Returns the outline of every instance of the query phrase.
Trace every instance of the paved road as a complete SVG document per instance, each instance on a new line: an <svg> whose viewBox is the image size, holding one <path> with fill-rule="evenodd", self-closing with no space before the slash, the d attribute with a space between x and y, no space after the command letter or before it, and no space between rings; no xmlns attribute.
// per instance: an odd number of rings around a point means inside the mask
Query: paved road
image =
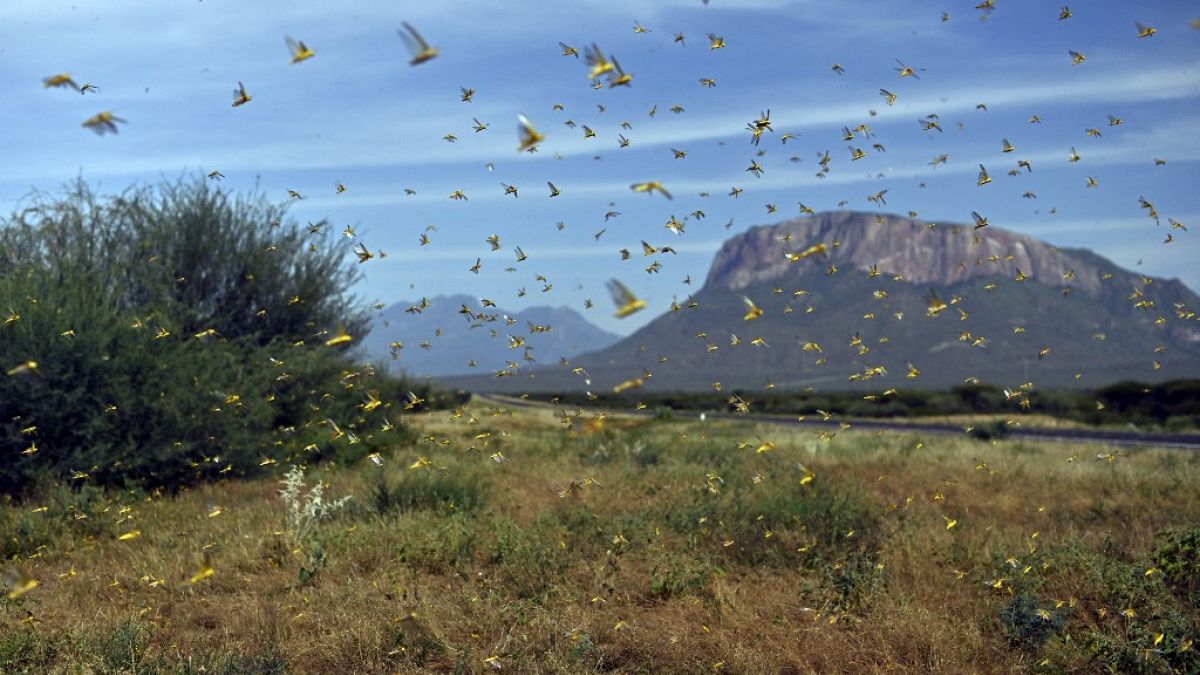
<svg viewBox="0 0 1200 675"><path fill-rule="evenodd" d="M1078 428L1043 428L1014 426L1009 428L1008 439L1074 443L1085 443L1125 447L1146 446L1200 450L1200 434L1176 434ZM964 426L946 423L899 423L877 419L847 419L824 421L810 418L800 423L796 417L758 414L747 415L722 412L705 412L706 418L783 425L835 429L839 429L843 421L852 424L854 429L872 429L905 432L917 432L936 435L963 435ZM473 394L473 398L496 405L529 408L556 409L560 407L549 403L493 394ZM653 416L655 411L628 409L603 409L607 412L638 416ZM691 411L675 411L676 418L698 418L700 413Z"/></svg>

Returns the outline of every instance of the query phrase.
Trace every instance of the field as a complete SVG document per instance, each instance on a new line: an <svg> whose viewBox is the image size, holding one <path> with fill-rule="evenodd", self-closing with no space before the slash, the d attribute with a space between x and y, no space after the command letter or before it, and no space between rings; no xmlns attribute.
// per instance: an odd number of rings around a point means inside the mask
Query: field
<svg viewBox="0 0 1200 675"><path fill-rule="evenodd" d="M49 487L33 502L0 504L0 553L12 562L10 586L26 590L0 599L0 672L272 673L397 672L691 672L772 673L845 672L1200 672L1200 496L1200 457L1151 448L1113 452L1100 446L950 439L844 429L834 435L744 422L709 423L572 415L574 410L508 410L477 405L410 416L412 443L349 466L309 466L296 507L316 480L327 483L323 504L350 497L343 507L289 514L281 491L285 466L274 479L203 485L175 495Z"/></svg>

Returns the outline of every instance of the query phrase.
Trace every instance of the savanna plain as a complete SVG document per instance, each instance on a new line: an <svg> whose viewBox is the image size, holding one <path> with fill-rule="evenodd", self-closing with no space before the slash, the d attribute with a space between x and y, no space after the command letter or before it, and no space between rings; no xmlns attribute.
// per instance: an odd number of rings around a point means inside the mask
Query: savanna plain
<svg viewBox="0 0 1200 675"><path fill-rule="evenodd" d="M656 672L808 673L813 672L1199 672L1200 647L1193 644L1200 621L1200 459L1189 451L930 436L902 432L824 431L741 422L638 418L561 408L510 409L478 400L458 408L408 415L405 439L385 452L348 463L316 463L258 479L206 484L174 493L52 486L34 499L0 504L2 557L23 561L26 592L0 600L0 671L9 673Z"/></svg>

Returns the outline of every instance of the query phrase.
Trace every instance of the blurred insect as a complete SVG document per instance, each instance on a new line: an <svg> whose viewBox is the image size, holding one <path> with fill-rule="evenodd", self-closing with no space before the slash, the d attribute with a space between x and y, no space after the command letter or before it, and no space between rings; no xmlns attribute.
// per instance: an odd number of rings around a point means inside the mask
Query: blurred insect
<svg viewBox="0 0 1200 675"><path fill-rule="evenodd" d="M614 302L617 306L616 318L624 318L634 313L643 309L647 306L646 302L633 294L626 286L616 279L613 279L608 282L608 287Z"/></svg>
<svg viewBox="0 0 1200 675"><path fill-rule="evenodd" d="M311 49L302 41L298 41L289 36L285 36L285 42L292 55L291 63L296 64L306 60L315 56L315 52Z"/></svg>
<svg viewBox="0 0 1200 675"><path fill-rule="evenodd" d="M82 123L82 126L90 129L99 135L103 135L110 132L114 134L120 133L116 123L127 123L124 119L117 117L108 111L103 111L89 118Z"/></svg>
<svg viewBox="0 0 1200 675"><path fill-rule="evenodd" d="M747 308L747 311L743 318L746 322L760 318L764 314L764 310L759 307L747 296L742 296L743 301Z"/></svg>
<svg viewBox="0 0 1200 675"><path fill-rule="evenodd" d="M189 578L189 584L193 585L210 578L215 575L215 569L211 560L211 554L206 551L203 560L202 564L198 570Z"/></svg>
<svg viewBox="0 0 1200 675"><path fill-rule="evenodd" d="M398 34L403 41L413 57L409 64L413 66L426 62L436 57L439 53L438 49L430 46L416 30L415 28L406 22L401 22L408 34L397 29Z"/></svg>
<svg viewBox="0 0 1200 675"><path fill-rule="evenodd" d="M352 342L353 338L346 330L344 325L339 324L338 328L334 336L324 342L326 346L335 346Z"/></svg>
<svg viewBox="0 0 1200 675"><path fill-rule="evenodd" d="M69 73L61 73L43 79L44 88L69 88L80 92L80 88L71 77Z"/></svg>
<svg viewBox="0 0 1200 675"><path fill-rule="evenodd" d="M630 186L633 191L637 193L642 193L651 194L657 191L668 199L673 200L672 196L659 181L650 181L641 183L635 183Z"/></svg>
<svg viewBox="0 0 1200 675"><path fill-rule="evenodd" d="M585 57L587 65L592 66L587 77L592 80L598 80L601 76L614 71L614 65L605 55L594 42L590 47L585 49Z"/></svg>
<svg viewBox="0 0 1200 675"><path fill-rule="evenodd" d="M252 96L249 95L243 83L239 80L238 84L238 88L233 91L234 101L233 99L232 107L238 107L252 101Z"/></svg>
<svg viewBox="0 0 1200 675"><path fill-rule="evenodd" d="M893 69L897 71L900 77L912 77L915 79L920 79L920 76L915 73L919 72L923 72L927 69L921 68L915 69L905 64L898 59L895 59L899 67Z"/></svg>
<svg viewBox="0 0 1200 675"><path fill-rule="evenodd" d="M631 378L618 384L613 387L613 393L621 393L628 390L642 387L645 381L641 378Z"/></svg>
<svg viewBox="0 0 1200 675"><path fill-rule="evenodd" d="M532 122L522 114L518 114L518 131L520 143L518 148L518 152L534 150L533 149L546 138L533 126Z"/></svg>
<svg viewBox="0 0 1200 675"><path fill-rule="evenodd" d="M6 595L7 599L11 600L15 600L25 594L37 587L39 582L20 567L7 570L4 575L4 584L8 591Z"/></svg>
<svg viewBox="0 0 1200 675"><path fill-rule="evenodd" d="M621 67L614 56L612 59L613 71L607 84L611 88L619 86L630 86L633 78L631 74L626 73Z"/></svg>

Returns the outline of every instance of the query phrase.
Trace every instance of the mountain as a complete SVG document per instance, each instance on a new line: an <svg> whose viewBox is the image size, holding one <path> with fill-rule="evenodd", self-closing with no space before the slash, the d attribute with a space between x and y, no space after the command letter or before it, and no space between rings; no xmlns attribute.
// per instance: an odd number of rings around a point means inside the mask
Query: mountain
<svg viewBox="0 0 1200 675"><path fill-rule="evenodd" d="M384 309L375 317L371 330L363 342L368 355L376 360L383 360L410 374L421 376L439 376L492 371L505 368L510 361L529 365L525 357L527 353L541 363L555 363L560 359L603 348L620 338L593 325L572 309L561 307L534 307L518 312L508 312L496 307L483 307L478 299L465 295L433 297L424 308L418 303L398 302ZM393 349L391 344L403 344L403 348Z"/></svg>
<svg viewBox="0 0 1200 675"><path fill-rule="evenodd" d="M703 288L632 335L612 345L574 359L571 368L523 369L512 377L472 379L455 384L483 390L602 390L639 376L648 388L675 390L726 388L855 388L876 390L897 387L943 388L972 379L1012 387L1031 381L1038 387L1092 387L1123 379L1150 381L1200 376L1200 297L1179 281L1148 277L1121 268L1089 250L1061 248L999 228L919 221L895 216L840 211L753 228L728 240L716 255ZM761 317L747 322L744 295L763 310ZM819 245L826 251L793 261L786 257Z"/></svg>

